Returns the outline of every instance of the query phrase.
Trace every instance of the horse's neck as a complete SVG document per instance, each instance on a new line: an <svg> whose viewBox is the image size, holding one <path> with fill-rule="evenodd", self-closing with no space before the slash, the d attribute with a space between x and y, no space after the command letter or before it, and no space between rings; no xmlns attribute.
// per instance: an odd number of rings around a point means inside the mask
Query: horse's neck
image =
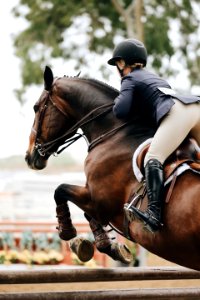
<svg viewBox="0 0 200 300"><path fill-rule="evenodd" d="M81 128L88 140L90 142L97 138L101 135L111 130L115 127L116 127L119 122L120 124L120 121L116 120L113 115L112 110L112 103L107 102L109 103L102 103L98 105L94 105L88 106L87 115L88 113L88 119L91 120L87 125L81 126ZM84 119L85 115L83 115ZM110 106L108 105L111 104Z"/></svg>
<svg viewBox="0 0 200 300"><path fill-rule="evenodd" d="M82 79L78 79L71 81L71 105L75 115L76 115L76 121L79 122L86 117L86 118L92 120L86 125L80 126L88 140L90 142L102 134L111 129L120 122L113 117L112 112L112 105L113 101L117 95L117 90L112 89L99 83L91 80ZM110 111L104 106L111 104ZM101 115L104 111L108 111L107 113Z"/></svg>
<svg viewBox="0 0 200 300"><path fill-rule="evenodd" d="M118 91L112 88L97 81L76 78L78 79L70 80L67 87L64 85L66 89L65 95L70 94L70 105L76 117L76 121L78 122L86 116L87 114L101 106L107 104L112 104L114 100L118 95ZM80 126L83 131L89 142L92 142L93 140L119 126L124 122L115 118L112 113L112 109L107 113L94 119L86 125ZM136 122L133 121L131 126L120 131L122 138L130 139L130 143L134 142L135 146L149 137L152 136L151 129L143 126L145 124L139 124L136 119ZM94 117L106 108L102 108L98 111L94 112L90 118Z"/></svg>

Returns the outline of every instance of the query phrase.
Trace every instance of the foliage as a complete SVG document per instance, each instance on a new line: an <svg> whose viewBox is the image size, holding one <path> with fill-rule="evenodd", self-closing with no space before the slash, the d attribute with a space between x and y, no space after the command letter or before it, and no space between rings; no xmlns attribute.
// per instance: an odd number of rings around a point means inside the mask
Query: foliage
<svg viewBox="0 0 200 300"><path fill-rule="evenodd" d="M46 234L45 233L41 233L35 240L35 242L36 250L41 251L43 251L48 248L48 238Z"/></svg>
<svg viewBox="0 0 200 300"><path fill-rule="evenodd" d="M61 254L57 251L53 250L45 251L33 251L35 252L26 249L21 251L15 250L9 249L11 250L1 250L0 253L0 264L20 263L32 265L35 264L39 265L52 264L57 264L63 261L64 258L62 254Z"/></svg>
<svg viewBox="0 0 200 300"><path fill-rule="evenodd" d="M13 249L17 248L15 246L14 237L12 233L7 232L3 232L2 234L1 243L1 247L5 249Z"/></svg>
<svg viewBox="0 0 200 300"><path fill-rule="evenodd" d="M20 249L26 249L30 251L33 247L34 239L32 231L28 230L26 231L24 231L20 240Z"/></svg>
<svg viewBox="0 0 200 300"><path fill-rule="evenodd" d="M57 233L48 234L46 233L33 234L32 230L27 230L21 233L21 237L18 243L15 237L14 238L14 233L6 232L1 233L0 238L0 264L19 264L17 263L32 265L41 265L58 264L63 262L64 258L62 251L61 239L59 237ZM87 267L96 267L97 263L94 258L89 261L85 263L80 261L77 256L77 255L71 252L71 260L74 265L83 265Z"/></svg>
<svg viewBox="0 0 200 300"><path fill-rule="evenodd" d="M39 264L41 265L46 264L57 264L63 261L64 257L61 253L61 241L58 236L58 234L52 234L51 240L48 239L47 234L41 233L37 236L33 236L32 231L28 230L23 232L18 246L16 243L13 233L7 232L2 232L0 240L1 244L0 257L0 264L18 263L31 264Z"/></svg>
<svg viewBox="0 0 200 300"><path fill-rule="evenodd" d="M89 0L79 0L75 1L63 0L20 0L19 5L12 10L16 17L23 17L27 22L27 28L16 36L14 42L17 56L21 58L22 64L22 80L23 88L33 83L38 84L42 81L41 69L45 64L49 64L53 59L62 57L65 60L74 59L77 68L80 65L93 65L94 61L90 60L97 56L91 56L92 53L99 55L99 59L103 65L102 72L106 67L104 53L109 50L111 52L116 42L123 38L130 37L138 37L141 31L140 38L144 40L150 56L149 64L161 74L168 75L175 72L175 67L170 62L175 53L180 61L184 68L189 70L191 82L195 84L199 82L200 78L199 70L200 64L199 42L198 38L199 32L199 0L131 0L113 0L109 1ZM129 28L133 28L132 34ZM20 90L17 95L20 96Z"/></svg>

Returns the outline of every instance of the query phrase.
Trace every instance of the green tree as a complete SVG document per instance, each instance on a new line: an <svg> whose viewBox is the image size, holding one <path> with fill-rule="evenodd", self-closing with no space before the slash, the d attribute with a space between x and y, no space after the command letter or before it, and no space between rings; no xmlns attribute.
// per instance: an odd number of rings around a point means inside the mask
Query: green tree
<svg viewBox="0 0 200 300"><path fill-rule="evenodd" d="M27 22L27 28L15 37L14 44L16 51L16 55L21 58L21 62L22 82L23 88L33 83L37 84L41 83L41 68L46 64L50 64L52 60L61 57L65 60L74 59L77 67L81 65L88 65L92 54L101 56L107 51L111 51L116 43L123 38L132 37L138 38L144 42L148 50L149 56L149 60L148 64L153 68L161 75L167 76L176 72L172 63L175 53L177 58L188 72L192 84L198 84L200 81L200 74L199 29L200 22L199 13L199 0L112 0L108 1L90 0L78 0L74 1L68 0L20 0L19 5L13 9L14 16L24 18ZM101 71L108 76L108 70L104 61L102 59ZM19 98L23 90L18 92ZM85 52L81 51L83 48Z"/></svg>

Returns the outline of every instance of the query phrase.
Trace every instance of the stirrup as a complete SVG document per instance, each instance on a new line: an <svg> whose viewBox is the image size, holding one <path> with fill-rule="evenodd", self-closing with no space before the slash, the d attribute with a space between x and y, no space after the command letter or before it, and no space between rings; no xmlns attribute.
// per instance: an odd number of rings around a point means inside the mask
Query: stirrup
<svg viewBox="0 0 200 300"><path fill-rule="evenodd" d="M125 205L124 208L125 215L127 219L130 222L134 222L132 221L138 220L144 224L145 230L146 228L149 232L154 233L160 229L163 225L161 222L152 215L150 213L149 215L152 220L153 218L156 224L151 224L151 223L147 217L146 220L143 218L142 217L144 213L139 211L137 208L133 207L128 207L128 205Z"/></svg>
<svg viewBox="0 0 200 300"><path fill-rule="evenodd" d="M131 222L130 223L136 220L136 218L133 212L132 211L132 210L129 204L125 204L124 207L125 218L129 221L127 222Z"/></svg>
<svg viewBox="0 0 200 300"><path fill-rule="evenodd" d="M143 212L134 207L131 207L131 211L133 215L134 213L135 218L140 220L144 225L146 229L153 233L159 230L163 225L153 214L150 210Z"/></svg>

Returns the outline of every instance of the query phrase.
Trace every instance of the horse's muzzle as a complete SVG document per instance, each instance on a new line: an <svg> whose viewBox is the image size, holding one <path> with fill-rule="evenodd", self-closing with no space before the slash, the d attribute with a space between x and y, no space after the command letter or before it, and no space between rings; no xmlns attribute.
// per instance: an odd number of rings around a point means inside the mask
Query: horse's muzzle
<svg viewBox="0 0 200 300"><path fill-rule="evenodd" d="M29 151L27 151L25 156L25 160L29 168L36 170L41 170L45 168L47 164L47 158L44 158L46 157L40 155L37 150L34 149L31 154Z"/></svg>

